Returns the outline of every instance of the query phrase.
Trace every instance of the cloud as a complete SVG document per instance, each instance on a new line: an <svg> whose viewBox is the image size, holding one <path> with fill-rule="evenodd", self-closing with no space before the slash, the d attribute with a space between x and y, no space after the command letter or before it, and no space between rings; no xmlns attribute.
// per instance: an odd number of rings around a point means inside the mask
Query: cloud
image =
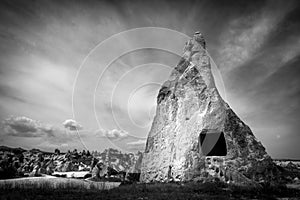
<svg viewBox="0 0 300 200"><path fill-rule="evenodd" d="M72 148L80 148L82 144L78 134L73 131L69 132L62 128L43 123L39 121L22 116L17 117L11 117L2 121L2 133L1 142L4 142L5 145L9 145L16 146L17 143L18 147L24 143L24 146L29 146L26 144L31 144L29 148L35 147L50 151L56 148L60 148L64 150ZM85 138L90 135L90 131L80 131L80 138ZM70 123L70 120L65 120L69 122L66 126L70 129L74 128L74 123ZM77 127L80 126L76 123ZM71 122L75 122L72 119Z"/></svg>
<svg viewBox="0 0 300 200"><path fill-rule="evenodd" d="M67 129L71 131L80 130L83 128L79 123L72 119L68 119L63 122L63 126Z"/></svg>
<svg viewBox="0 0 300 200"><path fill-rule="evenodd" d="M223 44L220 49L218 62L221 69L226 71L230 71L235 68L242 65L254 57L258 49L260 49L269 37L270 33L271 33L276 29L278 25L284 17L292 8L291 4L282 5L279 3L272 3L260 11L248 16L243 16L239 18L231 20L228 25L228 30L223 33L220 38Z"/></svg>
<svg viewBox="0 0 300 200"><path fill-rule="evenodd" d="M256 82L258 86L255 87L257 87L269 78L273 75L279 70L283 67L284 67L289 63L294 61L300 53L300 37L295 39L293 38L289 39L285 44L280 46L276 48L274 47L266 53L261 55L258 59L259 64L258 62L257 66L253 67L252 66L252 70L255 70L259 68L260 74L257 74L259 75L255 77L255 82Z"/></svg>
<svg viewBox="0 0 300 200"><path fill-rule="evenodd" d="M242 67L237 68L224 76L227 84L227 88L228 96L232 101L233 104L236 105L240 104L238 101L245 103L248 101L250 95L260 92L266 82L270 78L279 72L282 73L281 69L284 68L295 61L300 54L300 37L298 38L291 37L286 39L281 45L281 43L275 46L271 45L262 52L257 56ZM288 79L293 78L297 74L289 74ZM264 93L272 91L277 88L273 88L269 91L264 91ZM288 82L284 82L285 87L290 84ZM247 97L242 101L240 96ZM275 81L273 84L274 85L278 84ZM233 94L235 97L230 98ZM275 90L279 94L279 90ZM246 111L250 109L246 109Z"/></svg>
<svg viewBox="0 0 300 200"><path fill-rule="evenodd" d="M129 133L125 131L116 129L111 130L107 130L101 129L96 132L96 134L102 137L106 137L113 140L122 139L129 137Z"/></svg>
<svg viewBox="0 0 300 200"><path fill-rule="evenodd" d="M146 139L140 139L140 140L129 142L127 144L127 148L132 151L143 151L145 148L146 143Z"/></svg>
<svg viewBox="0 0 300 200"><path fill-rule="evenodd" d="M7 119L5 119L2 123L5 136L6 135L21 137L34 137L49 136L53 136L53 127L45 124L40 123L39 121L35 120L22 116L20 117L11 117Z"/></svg>
<svg viewBox="0 0 300 200"><path fill-rule="evenodd" d="M111 139L119 139L128 137L129 133L128 135L128 132L121 130L114 129L112 130L106 130L104 134L105 134L105 136Z"/></svg>
<svg viewBox="0 0 300 200"><path fill-rule="evenodd" d="M146 143L146 139L142 139L144 140L139 140L127 143L127 145L133 146L136 145L145 145Z"/></svg>

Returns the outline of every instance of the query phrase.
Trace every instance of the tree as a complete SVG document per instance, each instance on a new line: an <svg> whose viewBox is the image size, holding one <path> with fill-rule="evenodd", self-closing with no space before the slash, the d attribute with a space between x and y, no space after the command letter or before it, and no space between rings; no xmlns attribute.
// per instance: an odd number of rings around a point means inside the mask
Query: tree
<svg viewBox="0 0 300 200"><path fill-rule="evenodd" d="M55 151L55 154L59 155L60 154L60 150L59 149L55 149L54 153Z"/></svg>

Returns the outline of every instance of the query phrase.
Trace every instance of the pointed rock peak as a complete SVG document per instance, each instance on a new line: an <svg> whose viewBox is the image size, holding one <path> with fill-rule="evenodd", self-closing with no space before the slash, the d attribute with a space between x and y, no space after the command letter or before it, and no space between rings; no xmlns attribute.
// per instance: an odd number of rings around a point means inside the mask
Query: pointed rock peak
<svg viewBox="0 0 300 200"><path fill-rule="evenodd" d="M206 43L204 37L200 31L196 31L198 32L195 32L192 38L186 43L184 51L199 51L205 49L206 49Z"/></svg>
<svg viewBox="0 0 300 200"><path fill-rule="evenodd" d="M201 45L205 50L206 46L206 43L204 38L200 31L199 31L195 32L195 33L193 37L194 40L201 44Z"/></svg>
<svg viewBox="0 0 300 200"><path fill-rule="evenodd" d="M202 63L198 61L202 60L203 56L207 57L206 47L206 43L204 38L200 31L195 32L195 33L192 38L187 41L184 47L183 52L183 58L188 61L192 61L194 65L202 65L202 64ZM206 61L204 64L208 64Z"/></svg>

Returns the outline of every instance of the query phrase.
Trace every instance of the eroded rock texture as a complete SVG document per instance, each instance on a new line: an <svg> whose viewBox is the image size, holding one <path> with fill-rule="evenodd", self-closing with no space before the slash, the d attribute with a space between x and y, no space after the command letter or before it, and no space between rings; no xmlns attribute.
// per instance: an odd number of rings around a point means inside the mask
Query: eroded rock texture
<svg viewBox="0 0 300 200"><path fill-rule="evenodd" d="M266 152L262 144L257 140L248 126L244 123L238 117L221 97L215 85L211 70L210 60L205 50L205 41L201 33L196 32L193 38L188 41L185 46L183 56L172 72L169 79L162 86L157 97L157 108L155 117L148 137L141 170L141 181L145 182L162 181L180 181L199 180L218 179L222 181L230 181L238 183L253 184L259 181L267 181L271 180L276 170L271 158Z"/></svg>

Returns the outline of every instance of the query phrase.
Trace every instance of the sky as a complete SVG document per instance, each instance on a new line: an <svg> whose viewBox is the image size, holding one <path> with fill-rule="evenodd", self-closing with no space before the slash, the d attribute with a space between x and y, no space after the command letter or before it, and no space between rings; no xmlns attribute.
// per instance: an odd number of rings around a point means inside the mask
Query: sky
<svg viewBox="0 0 300 200"><path fill-rule="evenodd" d="M29 1L1 0L0 8L0 145L28 148L38 148L49 151L59 148L63 150L84 148L101 151L106 148L118 148L124 151L144 150L145 141L155 114L156 98L160 86L168 77L173 67L177 64L186 41L196 31L201 31L205 38L208 51L214 63L215 79L222 84L217 85L223 97L237 114L251 129L255 135L263 144L270 155L275 158L300 158L299 144L300 138L298 127L300 116L300 33L300 1L223 1L165 1L127 1Z"/></svg>

